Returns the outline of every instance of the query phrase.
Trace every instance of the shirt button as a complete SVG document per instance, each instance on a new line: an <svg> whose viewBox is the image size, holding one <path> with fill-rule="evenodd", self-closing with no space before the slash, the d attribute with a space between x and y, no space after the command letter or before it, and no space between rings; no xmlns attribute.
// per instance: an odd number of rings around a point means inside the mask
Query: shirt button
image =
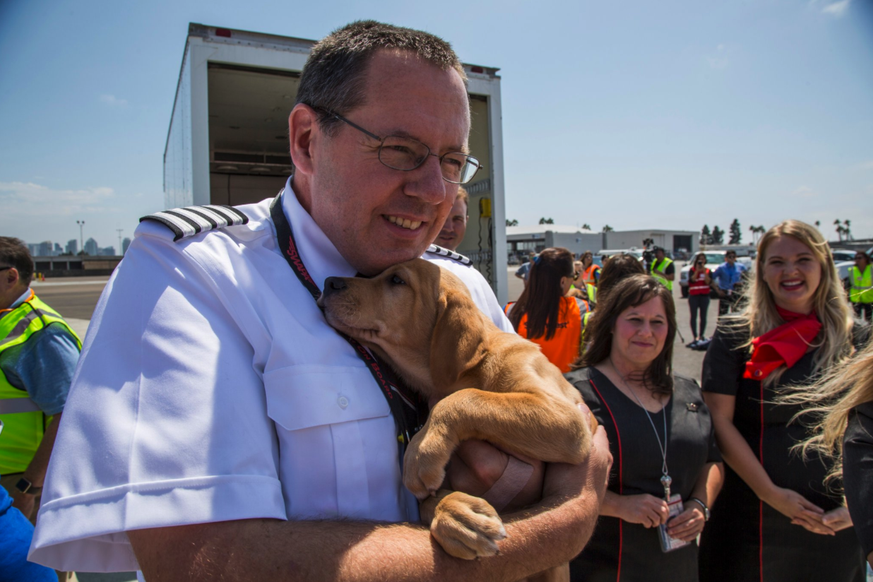
<svg viewBox="0 0 873 582"><path fill-rule="evenodd" d="M344 396L340 396L337 401L338 405L343 409L347 408L349 404L349 402L348 398Z"/></svg>

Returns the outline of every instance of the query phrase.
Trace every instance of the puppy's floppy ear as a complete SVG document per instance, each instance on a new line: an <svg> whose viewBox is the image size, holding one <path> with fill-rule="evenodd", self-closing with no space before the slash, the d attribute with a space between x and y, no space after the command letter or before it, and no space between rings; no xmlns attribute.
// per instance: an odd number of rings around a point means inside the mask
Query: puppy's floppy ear
<svg viewBox="0 0 873 582"><path fill-rule="evenodd" d="M436 319L431 344L431 374L436 375L447 374L450 382L471 364L484 337L485 329L480 311L471 298L464 284L450 273L444 271L440 277Z"/></svg>

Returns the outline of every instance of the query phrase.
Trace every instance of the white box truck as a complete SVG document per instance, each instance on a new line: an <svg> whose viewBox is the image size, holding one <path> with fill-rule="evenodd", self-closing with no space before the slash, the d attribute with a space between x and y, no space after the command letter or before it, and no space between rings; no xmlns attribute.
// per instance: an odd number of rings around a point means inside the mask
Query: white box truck
<svg viewBox="0 0 873 582"><path fill-rule="evenodd" d="M164 154L164 190L166 207L212 204L239 205L258 201L279 191L292 171L288 142L287 118L295 102L301 71L315 41L190 23ZM468 227L465 238L458 251L472 259L476 268L488 279L502 304L507 300L507 279L500 79L496 68L465 64L472 115L470 150L483 164L473 183L467 185L470 198Z"/></svg>

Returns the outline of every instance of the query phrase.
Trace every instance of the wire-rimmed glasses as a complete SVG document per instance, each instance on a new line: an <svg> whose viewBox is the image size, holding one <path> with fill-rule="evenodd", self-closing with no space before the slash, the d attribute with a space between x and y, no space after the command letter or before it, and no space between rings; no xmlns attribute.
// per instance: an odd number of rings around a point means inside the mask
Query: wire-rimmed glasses
<svg viewBox="0 0 873 582"><path fill-rule="evenodd" d="M440 156L431 152L430 148L421 142L410 137L389 135L383 138L367 130L333 111L319 107L312 107L360 131L366 135L380 142L378 157L381 163L389 168L401 171L412 171L422 166L430 155L439 158L442 176L445 181L455 184L465 184L471 181L482 165L476 158L463 152L448 152Z"/></svg>

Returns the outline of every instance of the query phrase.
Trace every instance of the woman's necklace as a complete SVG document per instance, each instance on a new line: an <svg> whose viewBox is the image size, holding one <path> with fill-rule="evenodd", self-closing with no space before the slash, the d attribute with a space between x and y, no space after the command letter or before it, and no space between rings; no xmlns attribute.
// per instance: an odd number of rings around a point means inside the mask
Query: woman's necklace
<svg viewBox="0 0 873 582"><path fill-rule="evenodd" d="M610 363L624 385L629 390L645 413L650 422L656 437L662 457L662 476L660 480L665 492L665 499L669 504L671 493L672 478L668 475L667 454L667 434L666 411L662 408L664 423L664 433L665 437L663 443L662 442L654 422L650 414L641 401L634 390L628 383L626 379L618 370L610 358Z"/></svg>

